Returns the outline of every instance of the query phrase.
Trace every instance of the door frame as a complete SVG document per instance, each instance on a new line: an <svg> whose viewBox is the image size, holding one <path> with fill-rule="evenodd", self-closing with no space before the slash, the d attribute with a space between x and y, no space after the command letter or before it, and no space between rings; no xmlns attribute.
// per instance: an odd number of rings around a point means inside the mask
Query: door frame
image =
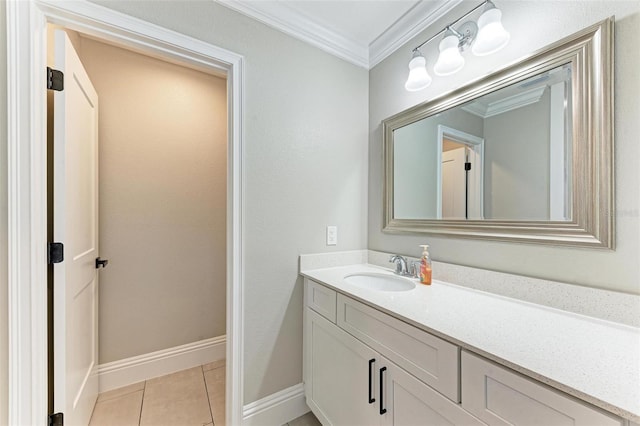
<svg viewBox="0 0 640 426"><path fill-rule="evenodd" d="M7 24L8 206L8 423L42 425L48 422L47 383L47 176L46 129L46 23L52 23L128 47L149 55L226 73L228 97L227 217L226 348L226 411L228 424L241 424L243 401L243 181L243 122L244 60L242 56L219 47L86 1L57 2L53 0L9 0L6 5Z"/></svg>
<svg viewBox="0 0 640 426"><path fill-rule="evenodd" d="M478 212L474 216L473 220L484 219L484 139L457 129L442 125L438 125L437 130L438 134L437 139L438 150L437 155L437 218L442 220L442 175L441 169L443 140L447 138L459 143L467 146L469 150L469 155L473 156L473 163L480 166L473 169L469 175L469 186L473 188L472 194L474 194L471 201L467 200L467 204L472 206L474 212Z"/></svg>

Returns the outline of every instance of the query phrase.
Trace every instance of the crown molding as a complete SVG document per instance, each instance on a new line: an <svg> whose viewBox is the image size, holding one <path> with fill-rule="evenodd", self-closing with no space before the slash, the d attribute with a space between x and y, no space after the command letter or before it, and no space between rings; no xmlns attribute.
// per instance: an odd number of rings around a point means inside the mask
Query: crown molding
<svg viewBox="0 0 640 426"><path fill-rule="evenodd" d="M358 66L370 69L379 63L403 45L446 14L459 4L463 0L449 0L421 1L407 12L368 46L356 42L324 27L298 11L287 6L285 2L264 2L256 1L248 2L240 0L214 0L224 6L307 43Z"/></svg>
<svg viewBox="0 0 640 426"><path fill-rule="evenodd" d="M451 11L463 1L461 0L439 0L435 1L422 1L418 3L386 30L375 40L369 45L369 68L372 68L431 25ZM407 52L407 57L409 58L410 52Z"/></svg>
<svg viewBox="0 0 640 426"><path fill-rule="evenodd" d="M481 117L486 118L501 114L513 110L532 104L537 103L542 97L547 87L546 84L505 98L500 100L495 101L485 105L477 101L471 103L462 107L463 110Z"/></svg>
<svg viewBox="0 0 640 426"><path fill-rule="evenodd" d="M266 8L266 4L258 1L250 2L244 2L240 0L215 0L220 4L305 42L310 44L360 67L369 68L369 56L368 47L353 41L320 25L306 16L289 7L284 2L269 2Z"/></svg>

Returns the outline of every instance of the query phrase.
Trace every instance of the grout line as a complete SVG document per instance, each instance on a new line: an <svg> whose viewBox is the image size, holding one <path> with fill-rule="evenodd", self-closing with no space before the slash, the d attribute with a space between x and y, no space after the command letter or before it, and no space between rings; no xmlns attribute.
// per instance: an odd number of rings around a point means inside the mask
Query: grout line
<svg viewBox="0 0 640 426"><path fill-rule="evenodd" d="M95 404L94 402L94 407L93 407L91 416L90 417L89 426L91 426L91 422L93 418L94 413L95 414L97 403L98 405L98 400L97 398Z"/></svg>
<svg viewBox="0 0 640 426"><path fill-rule="evenodd" d="M215 426L215 421L212 408L211 405L211 399L209 395L209 391L207 385L204 368L203 367L205 366L201 366L202 376L204 381L205 389L207 400L207 402L209 406L212 423Z"/></svg>
<svg viewBox="0 0 640 426"><path fill-rule="evenodd" d="M143 410L145 396L146 390L146 385L147 381L145 380L144 382L142 398L140 409L138 425L139 426L141 425L142 410Z"/></svg>

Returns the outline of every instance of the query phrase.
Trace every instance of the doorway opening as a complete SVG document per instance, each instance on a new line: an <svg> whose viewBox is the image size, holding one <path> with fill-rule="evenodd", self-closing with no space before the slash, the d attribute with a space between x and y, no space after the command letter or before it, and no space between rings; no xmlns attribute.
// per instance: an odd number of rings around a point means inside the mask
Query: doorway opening
<svg viewBox="0 0 640 426"><path fill-rule="evenodd" d="M55 268L51 264L50 305L49 403L51 412L63 412L71 423L86 424L93 409L104 416L104 406L114 407L114 401L94 403L98 394L184 369L224 361L226 286L227 94L226 73L197 69L145 55L78 32L49 24L48 29L48 67L63 70L68 83L62 92L48 91L49 233L53 241L65 241L66 263ZM193 400L187 409L200 412L202 423L224 424L224 399L217 395L211 404L204 395ZM142 423L155 419L153 393L148 392L144 403L135 395L121 396L122 401L138 400ZM205 388L205 375L201 371L184 384L196 388ZM155 387L164 408L174 403L158 382ZM162 356L168 349L193 348L187 356ZM128 367L116 378L104 366ZM96 271L88 271L96 260Z"/></svg>
<svg viewBox="0 0 640 426"><path fill-rule="evenodd" d="M438 160L437 207L438 219L453 220L480 220L484 218L483 210L484 190L483 174L484 164L484 139L457 129L438 124L438 136L436 141L438 148Z"/></svg>
<svg viewBox="0 0 640 426"><path fill-rule="evenodd" d="M8 109L8 170L10 234L8 240L10 272L8 278L9 292L12 296L9 311L9 401L8 419L10 424L39 424L47 413L47 251L47 188L46 91L42 89L46 78L46 24L50 23L81 32L96 38L173 62L183 62L191 66L217 70L227 74L228 147L226 222L227 251L226 302L226 414L229 424L241 423L242 414L242 109L243 60L241 56L212 45L90 3L79 2L28 1L7 3Z"/></svg>

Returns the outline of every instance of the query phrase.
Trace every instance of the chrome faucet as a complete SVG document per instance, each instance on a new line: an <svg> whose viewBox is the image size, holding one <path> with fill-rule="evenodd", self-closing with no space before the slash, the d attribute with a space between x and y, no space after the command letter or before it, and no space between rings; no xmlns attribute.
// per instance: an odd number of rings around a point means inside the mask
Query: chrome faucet
<svg viewBox="0 0 640 426"><path fill-rule="evenodd" d="M390 263L395 263L396 268L395 270L395 274L403 276L409 276L411 275L409 271L408 272L407 262L406 258L400 255L392 255L389 260Z"/></svg>

